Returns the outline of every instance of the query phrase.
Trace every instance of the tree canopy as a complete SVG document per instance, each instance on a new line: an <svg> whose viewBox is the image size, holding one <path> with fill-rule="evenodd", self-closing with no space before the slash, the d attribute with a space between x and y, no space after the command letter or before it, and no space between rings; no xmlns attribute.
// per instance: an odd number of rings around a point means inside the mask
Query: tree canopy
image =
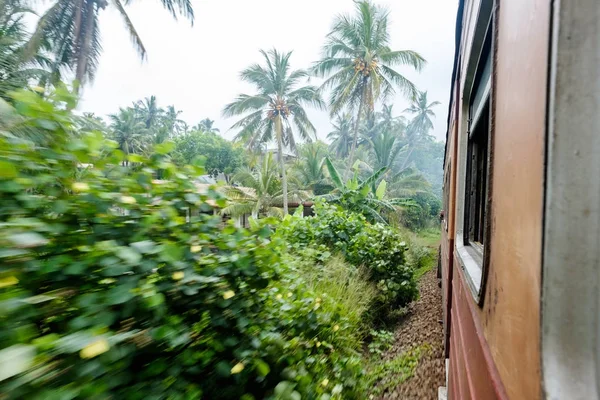
<svg viewBox="0 0 600 400"><path fill-rule="evenodd" d="M214 133L210 132L193 131L175 138L175 148L172 155L175 162L180 165L189 165L194 163L194 160L200 157L204 159L204 167L209 174L215 177L222 173L228 180L235 171L244 165L245 161L243 149L226 140Z"/></svg>

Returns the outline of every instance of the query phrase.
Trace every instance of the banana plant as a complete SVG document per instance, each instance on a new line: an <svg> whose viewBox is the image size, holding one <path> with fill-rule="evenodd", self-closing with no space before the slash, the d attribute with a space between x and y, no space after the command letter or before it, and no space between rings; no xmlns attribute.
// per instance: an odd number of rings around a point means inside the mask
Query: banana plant
<svg viewBox="0 0 600 400"><path fill-rule="evenodd" d="M326 195L318 196L347 210L363 214L371 222L378 222L387 224L386 219L381 215L381 211L396 212L395 206L409 206L412 201L405 199L386 199L387 180L381 179L388 167L383 167L376 171L364 180L359 179L358 170L360 161L356 161L353 166L354 175L344 184L340 174L333 164L329 157L326 157L325 162L331 180L335 187L334 191Z"/></svg>

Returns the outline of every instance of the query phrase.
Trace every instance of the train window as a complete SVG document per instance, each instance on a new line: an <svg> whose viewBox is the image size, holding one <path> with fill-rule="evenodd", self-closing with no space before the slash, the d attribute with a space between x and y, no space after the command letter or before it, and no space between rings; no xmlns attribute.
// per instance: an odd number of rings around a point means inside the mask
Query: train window
<svg viewBox="0 0 600 400"><path fill-rule="evenodd" d="M483 301L482 295L486 278L486 250L489 246L486 225L489 209L488 201L489 195L491 158L490 153L492 129L492 108L491 99L493 68L492 32L493 20L491 10L492 2L482 2L487 5L486 12L480 14L480 33L475 34L475 43L467 69L462 117L465 121L466 130L459 135L461 152L459 177L461 186L459 195L463 199L457 204L460 210L457 234L457 250L462 269L466 272L467 280L478 303Z"/></svg>
<svg viewBox="0 0 600 400"><path fill-rule="evenodd" d="M466 175L467 181L466 188L467 192L465 198L466 203L465 212L465 242L478 247L478 250L482 252L485 241L484 233L486 209L488 170L489 116L489 100L485 102L483 110L477 121L471 125L469 136Z"/></svg>
<svg viewBox="0 0 600 400"><path fill-rule="evenodd" d="M473 245L478 252L482 253L485 245L485 224L488 178L488 160L490 128L490 102L489 98L491 87L491 33L488 29L476 74L469 107L469 118L465 198L465 219L464 234L465 244Z"/></svg>
<svg viewBox="0 0 600 400"><path fill-rule="evenodd" d="M448 222L450 206L449 203L450 184L451 170L452 161L450 159L447 165L444 180L444 197L443 208L444 212L443 225L446 232L448 232Z"/></svg>

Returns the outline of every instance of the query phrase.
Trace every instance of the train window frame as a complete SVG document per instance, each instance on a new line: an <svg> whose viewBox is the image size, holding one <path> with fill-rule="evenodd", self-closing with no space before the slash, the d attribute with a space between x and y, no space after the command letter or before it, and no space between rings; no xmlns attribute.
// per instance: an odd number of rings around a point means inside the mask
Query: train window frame
<svg viewBox="0 0 600 400"><path fill-rule="evenodd" d="M552 24L550 46L547 115L545 182L542 267L541 326L541 364L542 389L547 399L600 399L600 341L598 316L600 312L600 248L598 244L600 235L600 157L600 136L598 132L600 117L598 110L600 79L600 50L593 40L574 40L574 38L594 38L600 29L599 4L596 0L585 0L576 2L560 1L552 4Z"/></svg>
<svg viewBox="0 0 600 400"><path fill-rule="evenodd" d="M443 210L443 226L446 233L448 232L449 223L448 225L450 205L449 203L450 199L450 183L452 171L452 159L450 158L447 164L446 170L444 178L444 187Z"/></svg>
<svg viewBox="0 0 600 400"><path fill-rule="evenodd" d="M458 171L457 204L457 224L455 248L459 265L463 271L472 295L478 305L482 307L489 260L490 236L488 227L490 223L493 130L493 84L494 66L495 36L494 29L493 0L481 0L470 53L466 54L464 68L466 72L464 80L461 84L463 94L460 119ZM478 151L478 156L484 155L482 168L472 169L473 163L472 158L475 147ZM477 236L473 235L472 225L476 220L480 230ZM479 193L469 192L473 184L479 184ZM477 209L479 216L475 217Z"/></svg>

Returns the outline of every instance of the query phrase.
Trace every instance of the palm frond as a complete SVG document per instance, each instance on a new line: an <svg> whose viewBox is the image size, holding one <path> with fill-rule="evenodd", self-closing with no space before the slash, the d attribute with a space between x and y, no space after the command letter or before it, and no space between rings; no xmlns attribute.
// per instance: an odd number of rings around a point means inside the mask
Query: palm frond
<svg viewBox="0 0 600 400"><path fill-rule="evenodd" d="M146 59L147 53L145 47L142 42L142 41L120 0L112 0L113 5L115 6L118 12L121 16L125 24L125 26L130 35L131 40L138 53L142 59Z"/></svg>
<svg viewBox="0 0 600 400"><path fill-rule="evenodd" d="M333 164L330 158L326 156L325 160L325 164L329 173L329 175L331 179L335 186L339 189L344 187L344 185L341 178L339 173Z"/></svg>

